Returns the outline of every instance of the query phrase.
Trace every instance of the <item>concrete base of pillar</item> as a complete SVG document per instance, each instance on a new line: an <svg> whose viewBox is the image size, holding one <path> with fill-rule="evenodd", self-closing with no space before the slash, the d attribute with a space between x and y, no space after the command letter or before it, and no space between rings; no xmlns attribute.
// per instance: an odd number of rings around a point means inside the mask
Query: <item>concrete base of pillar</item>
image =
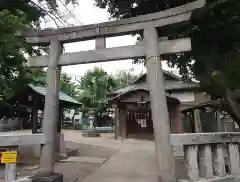
<svg viewBox="0 0 240 182"><path fill-rule="evenodd" d="M30 179L32 179L32 182L63 182L63 175L59 173L55 173L50 176L46 177L38 176L34 176Z"/></svg>
<svg viewBox="0 0 240 182"><path fill-rule="evenodd" d="M115 137L116 142L117 141L121 141L124 140L122 137L118 136L119 137Z"/></svg>

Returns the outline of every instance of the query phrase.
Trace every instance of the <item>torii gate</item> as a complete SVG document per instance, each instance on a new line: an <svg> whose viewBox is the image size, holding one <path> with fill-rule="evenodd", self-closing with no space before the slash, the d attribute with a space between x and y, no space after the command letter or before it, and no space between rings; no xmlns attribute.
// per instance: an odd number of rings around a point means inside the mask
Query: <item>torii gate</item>
<svg viewBox="0 0 240 182"><path fill-rule="evenodd" d="M206 0L199 0L185 5L159 12L122 20L96 24L56 29L36 30L29 30L24 32L23 35L28 43L39 45L50 45L50 52L49 56L29 57L28 64L29 67L48 67L47 76L47 93L45 101L43 128L43 132L47 140L42 149L40 167L36 180L39 181L62 181L62 175L54 174L54 149L56 138L56 134L58 103L59 79L60 71L59 67L65 65L83 64L136 58L145 57L147 70L148 81L150 92L152 115L154 128L155 142L158 166L159 181L164 182L176 182L174 160L170 138L170 127L167 108L163 78L160 54L168 54L182 52L191 50L191 42L190 38L171 40L166 40L158 41L158 37L156 28L165 26L190 20L193 11L204 7ZM106 48L105 38L143 32L144 37L144 41L138 45L113 48ZM76 53L66 53L62 54L62 45L66 43L89 40L96 39L95 50L75 52Z"/></svg>

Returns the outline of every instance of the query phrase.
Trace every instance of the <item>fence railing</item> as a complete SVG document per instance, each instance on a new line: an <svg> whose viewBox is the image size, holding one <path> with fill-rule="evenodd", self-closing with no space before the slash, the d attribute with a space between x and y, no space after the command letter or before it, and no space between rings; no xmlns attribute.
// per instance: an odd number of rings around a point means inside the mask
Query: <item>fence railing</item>
<svg viewBox="0 0 240 182"><path fill-rule="evenodd" d="M0 121L0 131L9 131L18 129L22 129L22 119L16 117L14 118L1 118Z"/></svg>
<svg viewBox="0 0 240 182"><path fill-rule="evenodd" d="M13 154L17 154L18 148L20 146L32 145L39 144L44 144L45 142L45 136L42 134L17 134L7 133L4 133L0 134L0 147L5 149L7 153L5 154L9 154L9 158L8 156L5 156L5 161L2 159L4 156L1 156L1 162L4 163L5 163L5 182L19 180L17 179L16 166L17 165L16 163L17 161L14 162L13 163L11 158L14 158ZM20 178L19 181L22 181Z"/></svg>
<svg viewBox="0 0 240 182"><path fill-rule="evenodd" d="M177 146L184 146L184 151L185 163L187 172L188 180L192 182L199 181L204 181L208 180L213 181L234 181L240 174L239 146L240 140L240 133L236 132L228 133L204 133L182 134L171 134L171 141L172 145Z"/></svg>

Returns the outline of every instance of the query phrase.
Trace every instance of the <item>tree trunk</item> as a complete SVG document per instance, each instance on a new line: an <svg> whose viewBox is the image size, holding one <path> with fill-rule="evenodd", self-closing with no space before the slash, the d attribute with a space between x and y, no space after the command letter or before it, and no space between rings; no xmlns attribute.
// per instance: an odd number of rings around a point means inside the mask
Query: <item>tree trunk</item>
<svg viewBox="0 0 240 182"><path fill-rule="evenodd" d="M239 127L240 125L240 105L237 101L237 99L234 95L233 91L232 91L228 88L226 88L225 91L224 99L223 108L235 121L238 125Z"/></svg>

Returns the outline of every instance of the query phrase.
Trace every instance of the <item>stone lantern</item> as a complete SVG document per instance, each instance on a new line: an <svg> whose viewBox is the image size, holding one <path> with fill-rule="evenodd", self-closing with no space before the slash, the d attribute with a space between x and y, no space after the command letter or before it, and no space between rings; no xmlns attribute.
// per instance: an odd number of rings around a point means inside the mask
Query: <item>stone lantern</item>
<svg viewBox="0 0 240 182"><path fill-rule="evenodd" d="M94 130L94 122L96 118L95 115L96 114L94 110L92 109L91 108L88 112L89 125L89 129L92 130Z"/></svg>
<svg viewBox="0 0 240 182"><path fill-rule="evenodd" d="M96 133L94 126L94 122L96 118L96 111L94 109L90 109L88 112L89 125L88 130L83 131L82 134L83 137L100 137L100 134L98 133Z"/></svg>

